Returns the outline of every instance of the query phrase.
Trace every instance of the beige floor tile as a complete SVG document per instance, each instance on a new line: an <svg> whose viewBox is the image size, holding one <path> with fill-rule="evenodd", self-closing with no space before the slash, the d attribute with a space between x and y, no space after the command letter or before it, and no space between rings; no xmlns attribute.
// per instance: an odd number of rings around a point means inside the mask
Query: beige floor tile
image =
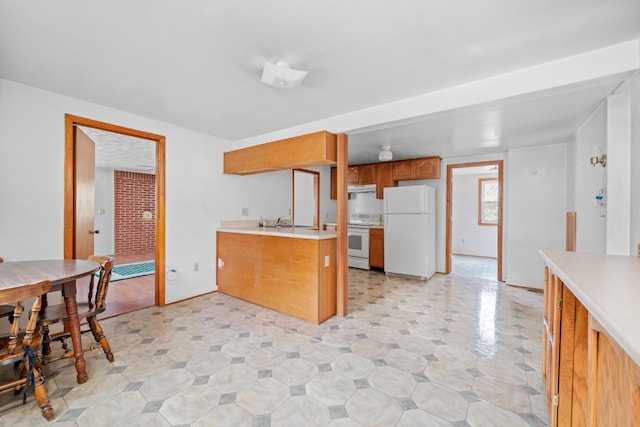
<svg viewBox="0 0 640 427"><path fill-rule="evenodd" d="M514 413L486 402L477 402L469 404L469 408L467 422L473 427L530 427L526 421Z"/></svg>
<svg viewBox="0 0 640 427"><path fill-rule="evenodd" d="M289 387L272 378L263 378L252 383L238 392L236 401L238 405L254 415L268 414L272 412L290 397Z"/></svg>
<svg viewBox="0 0 640 427"><path fill-rule="evenodd" d="M374 363L369 359L363 357L352 353L345 353L337 357L331 364L334 372L340 373L349 378L353 379L364 378L368 376L375 367Z"/></svg>
<svg viewBox="0 0 640 427"><path fill-rule="evenodd" d="M307 396L295 396L290 398L272 413L271 418L271 427L298 427L302 426L309 427L324 427L331 421L331 417L328 407Z"/></svg>
<svg viewBox="0 0 640 427"><path fill-rule="evenodd" d="M218 405L221 394L211 386L205 384L190 387L166 399L158 412L173 425L183 425L193 422Z"/></svg>
<svg viewBox="0 0 640 427"><path fill-rule="evenodd" d="M218 427L252 427L253 418L251 414L244 409L235 404L228 404L215 407L190 425L193 427L209 427L213 426Z"/></svg>
<svg viewBox="0 0 640 427"><path fill-rule="evenodd" d="M273 369L272 374L273 378L288 386L304 385L319 373L318 365L301 358L292 358L284 361L279 365Z"/></svg>
<svg viewBox="0 0 640 427"><path fill-rule="evenodd" d="M390 366L382 366L374 369L367 378L367 380L372 387L382 392L397 398L410 397L416 386L416 382L411 375Z"/></svg>
<svg viewBox="0 0 640 427"><path fill-rule="evenodd" d="M431 382L424 382L417 385L412 396L413 400L419 408L423 409L432 415L450 422L462 421L466 419L468 404L467 400L460 394L452 390L438 384Z"/></svg>
<svg viewBox="0 0 640 427"><path fill-rule="evenodd" d="M344 405L354 392L356 388L352 380L345 377L334 372L321 372L312 379L306 385L306 394L314 398L328 406Z"/></svg>
<svg viewBox="0 0 640 427"><path fill-rule="evenodd" d="M350 312L346 318L335 317L318 326L225 295L216 293L161 307L154 307L101 321L115 354L115 362L110 364L99 350L85 354L90 381L78 386L72 359L46 365L47 385L59 427L76 427L91 414L99 414L96 423L121 424L118 412L121 405L130 425L254 426L299 425L301 419L332 427L383 425L413 426L467 423L475 426L526 425L525 418L536 424L549 422L541 377L541 332L542 294L505 286L492 281L464 276L438 274L427 282L386 275L377 271L350 270ZM47 424L32 403L22 406L18 396L0 395L0 425L28 420L34 425ZM90 390L92 398L80 397L83 391ZM120 402L123 396L134 396L126 402Z"/></svg>
<svg viewBox="0 0 640 427"><path fill-rule="evenodd" d="M348 413L351 418L365 426L388 426L395 425L402 414L402 409L397 401L386 394L373 389L362 389L356 391L346 404L345 406Z"/></svg>

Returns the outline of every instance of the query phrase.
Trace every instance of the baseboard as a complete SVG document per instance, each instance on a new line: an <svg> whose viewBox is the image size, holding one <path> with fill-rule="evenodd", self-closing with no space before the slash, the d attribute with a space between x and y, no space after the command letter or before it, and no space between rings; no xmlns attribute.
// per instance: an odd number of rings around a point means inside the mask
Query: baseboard
<svg viewBox="0 0 640 427"><path fill-rule="evenodd" d="M543 289L541 288L537 288L521 285L510 283L505 282L506 285L509 286L518 288L534 292L538 292L542 293L543 291Z"/></svg>

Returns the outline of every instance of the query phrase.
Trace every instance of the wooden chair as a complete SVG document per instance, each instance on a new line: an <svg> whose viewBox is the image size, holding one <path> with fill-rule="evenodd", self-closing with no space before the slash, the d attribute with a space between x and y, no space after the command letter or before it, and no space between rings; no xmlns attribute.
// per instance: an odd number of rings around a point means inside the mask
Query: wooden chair
<svg viewBox="0 0 640 427"><path fill-rule="evenodd" d="M8 305L0 305L0 318L2 318L7 317L10 324L14 323L13 322L13 314L15 307L16 306L12 305L6 304ZM4 261L2 257L0 257L0 265Z"/></svg>
<svg viewBox="0 0 640 427"><path fill-rule="evenodd" d="M91 255L88 259L101 263L100 271L96 286L95 274L91 276L88 293L87 302L77 302L78 310L78 316L80 320L86 319L89 329L83 330L82 334L91 331L96 343L83 350L88 351L101 347L110 363L114 361L114 357L107 339L98 321L97 316L106 310L106 299L112 270L114 263L113 258L108 256L100 257ZM44 358L46 363L75 356L73 350L66 341L71 336L67 330L54 334L50 334L49 325L68 321L65 303L57 305L49 305L42 310L39 323L42 327L43 341L43 355L48 356L51 352L50 341L61 341L65 353L61 356Z"/></svg>
<svg viewBox="0 0 640 427"><path fill-rule="evenodd" d="M54 414L44 384L44 379L40 372L41 364L38 354L41 342L41 335L37 327L38 315L40 310L42 295L47 293L51 289L51 284L49 280L16 288L11 288L0 291L0 304L16 303L13 315L13 322L8 336L0 339L0 365L14 364L14 370L16 362L24 362L24 367L18 379L0 383L0 393L12 391L17 392L24 388L23 404L26 402L26 392L32 389L36 401L41 409L42 415L48 420L53 420ZM30 299L35 298L30 312L30 316L25 331L20 331L20 318L23 311L22 301Z"/></svg>

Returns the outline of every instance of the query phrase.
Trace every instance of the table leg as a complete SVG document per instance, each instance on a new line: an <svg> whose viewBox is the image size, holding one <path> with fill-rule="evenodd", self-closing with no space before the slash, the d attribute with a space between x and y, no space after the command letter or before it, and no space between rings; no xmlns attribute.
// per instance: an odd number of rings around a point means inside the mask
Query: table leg
<svg viewBox="0 0 640 427"><path fill-rule="evenodd" d="M64 284L64 297L69 323L69 331L71 336L75 360L75 366L77 373L77 381L80 385L88 380L88 376L86 372L86 363L84 359L84 354L82 344L79 318L77 312L76 289L75 282Z"/></svg>

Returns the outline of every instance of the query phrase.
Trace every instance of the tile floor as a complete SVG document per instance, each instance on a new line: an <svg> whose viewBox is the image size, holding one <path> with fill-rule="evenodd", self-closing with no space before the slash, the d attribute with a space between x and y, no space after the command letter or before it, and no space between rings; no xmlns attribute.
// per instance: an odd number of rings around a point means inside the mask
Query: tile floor
<svg viewBox="0 0 640 427"><path fill-rule="evenodd" d="M461 255L452 255L452 272L459 275L488 279L493 280L497 280L497 262L496 258L481 257Z"/></svg>
<svg viewBox="0 0 640 427"><path fill-rule="evenodd" d="M114 352L115 362L109 364L99 349L86 354L89 382L77 386L74 369L68 360L46 365L48 391L56 418L50 423L59 426L298 426L544 426L549 422L541 377L541 332L542 294L506 286L493 281L457 275L437 275L427 282L384 275L379 272L350 269L350 314L344 318L334 318L318 326L217 293L160 308L152 307L102 321ZM0 395L0 425L46 425L31 397L25 406L11 394Z"/></svg>

